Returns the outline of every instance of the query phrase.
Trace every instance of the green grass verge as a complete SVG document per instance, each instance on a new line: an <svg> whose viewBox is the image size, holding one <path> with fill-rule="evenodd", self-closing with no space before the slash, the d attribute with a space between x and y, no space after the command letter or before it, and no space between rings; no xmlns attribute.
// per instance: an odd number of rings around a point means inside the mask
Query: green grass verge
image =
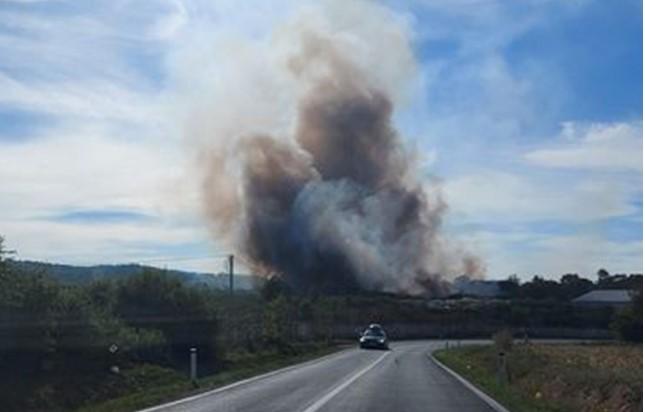
<svg viewBox="0 0 645 412"><path fill-rule="evenodd" d="M509 383L497 382L497 350L491 345L471 346L435 351L434 357L470 381L511 411L523 412L634 411L642 411L642 346L635 346L614 344L542 345L517 345L507 355Z"/></svg>
<svg viewBox="0 0 645 412"><path fill-rule="evenodd" d="M544 402L526 396L511 386L498 383L496 374L488 359L490 347L482 346L466 346L461 348L451 349L443 349L432 353L438 360L468 380L511 411L551 412L562 411L559 408L544 404Z"/></svg>
<svg viewBox="0 0 645 412"><path fill-rule="evenodd" d="M244 356L224 371L198 379L196 386L188 380L186 376L175 371L156 366L146 365L123 371L122 375L124 380L131 382L132 392L124 396L99 403L89 404L82 407L76 412L120 412L133 411L171 401L221 387L231 383L299 363L315 359L338 351L347 347L342 345L321 346L296 354L286 355L273 352L262 354L258 356Z"/></svg>

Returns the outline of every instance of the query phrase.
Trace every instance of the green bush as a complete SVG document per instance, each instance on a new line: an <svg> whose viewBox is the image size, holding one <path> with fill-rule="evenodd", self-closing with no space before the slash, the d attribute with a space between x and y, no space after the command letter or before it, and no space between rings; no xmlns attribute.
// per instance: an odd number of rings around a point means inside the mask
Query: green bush
<svg viewBox="0 0 645 412"><path fill-rule="evenodd" d="M628 342L642 342L643 336L643 317L642 294L640 291L632 295L632 303L618 312L611 323L611 327L618 336L621 339Z"/></svg>
<svg viewBox="0 0 645 412"><path fill-rule="evenodd" d="M163 335L171 361L176 365L185 365L190 349L196 347L204 364L213 367L217 357L217 318L208 301L208 295L202 290L185 286L179 279L167 275L162 271L152 271L148 270L140 275L133 276L119 283L116 293L115 314L137 330L148 330L159 331ZM153 359L158 363L163 363L163 359Z"/></svg>

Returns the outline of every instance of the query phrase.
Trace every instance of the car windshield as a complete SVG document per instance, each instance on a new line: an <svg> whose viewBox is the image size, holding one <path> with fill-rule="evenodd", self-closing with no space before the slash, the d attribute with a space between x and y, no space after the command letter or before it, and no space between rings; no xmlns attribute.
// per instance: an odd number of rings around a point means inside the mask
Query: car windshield
<svg viewBox="0 0 645 412"><path fill-rule="evenodd" d="M365 333L364 335L367 336L376 336L380 337L384 336L384 332L382 330L378 329L368 329Z"/></svg>

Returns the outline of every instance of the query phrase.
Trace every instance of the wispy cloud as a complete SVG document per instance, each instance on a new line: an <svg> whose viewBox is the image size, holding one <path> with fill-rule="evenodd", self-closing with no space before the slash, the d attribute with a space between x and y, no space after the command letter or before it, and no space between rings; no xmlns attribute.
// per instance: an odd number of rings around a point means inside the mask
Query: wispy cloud
<svg viewBox="0 0 645 412"><path fill-rule="evenodd" d="M498 165L480 166L480 170L446 180L445 194L451 209L451 223L465 242L485 256L492 270L491 276L504 277L514 272L521 275L544 274L553 278L570 271L591 277L599 267L622 272L639 271L642 264L642 126L640 122L626 122L585 124L565 122L558 136L531 145L532 149L516 155L519 161Z"/></svg>
<svg viewBox="0 0 645 412"><path fill-rule="evenodd" d="M539 233L521 230L502 233L495 231L480 230L469 232L465 242L485 256L490 267L489 276L496 278L504 278L512 274L517 274L525 278L538 275L556 279L566 273L574 273L593 278L598 269L605 268L614 273L636 273L641 271L642 251L641 240L615 241L607 239L601 231L583 231L565 234Z"/></svg>
<svg viewBox="0 0 645 412"><path fill-rule="evenodd" d="M445 195L453 213L463 220L516 222L521 221L560 220L568 222L586 222L620 216L627 216L639 211L632 201L637 197L639 189L620 179L595 179L591 178L567 179L559 182L552 178L542 178L527 173L523 174L486 170L481 170L476 174L446 180L445 187Z"/></svg>
<svg viewBox="0 0 645 412"><path fill-rule="evenodd" d="M294 10L320 6L317 2L289 0L245 4L238 1L175 0L127 1L18 1L0 2L0 175L4 181L0 189L0 233L26 257L92 263L165 253L163 244L187 254L185 245L211 244L200 216L198 197L181 131L188 110L214 122L225 132L226 123L213 118L208 109L216 104L233 118L243 109L249 129L289 128L283 108L294 106L287 81L270 73L250 78L244 64L267 67L265 48L279 43L280 26ZM643 106L626 106L634 99L599 95L599 103L611 97L612 107L628 107L627 114L615 111L575 112L577 102L596 100L576 94L571 82L585 74L594 81L585 90L612 84L613 73L598 70L612 60L602 53L589 54L585 63L563 68L557 56L568 55L572 34L584 46L588 32L568 33L572 27L591 31L596 20L583 24L590 9L613 13L613 5L597 1L420 0L409 3L384 1L383 17L408 31L417 55L381 61L377 50L368 59L379 82L401 95L395 122L416 149L428 153L424 167L445 180L445 194L450 210L448 229L460 226L464 241L477 244L493 275L567 270L593 273L593 267L604 263L623 271L643 264L638 255L642 207L642 119L634 118ZM274 112L255 111L254 100L268 95L276 99ZM623 239L609 238L607 224L633 234ZM623 45L631 41L611 32L606 44ZM243 94L233 88L245 76L249 78ZM340 27L345 24L342 14L329 19ZM400 71L400 66L409 64L418 70ZM552 44L541 47L546 32Z"/></svg>
<svg viewBox="0 0 645 412"><path fill-rule="evenodd" d="M108 210L103 209L95 210L90 209L84 210L67 211L51 216L44 217L44 219L64 223L91 224L105 224L126 223L130 222L137 223L142 223L149 222L155 218L145 213L129 210L122 210L118 209Z"/></svg>
<svg viewBox="0 0 645 412"><path fill-rule="evenodd" d="M564 124L558 143L553 147L535 150L526 154L525 158L531 163L546 167L603 170L629 170L642 173L642 141L643 131L641 122L604 124L581 125L571 122Z"/></svg>

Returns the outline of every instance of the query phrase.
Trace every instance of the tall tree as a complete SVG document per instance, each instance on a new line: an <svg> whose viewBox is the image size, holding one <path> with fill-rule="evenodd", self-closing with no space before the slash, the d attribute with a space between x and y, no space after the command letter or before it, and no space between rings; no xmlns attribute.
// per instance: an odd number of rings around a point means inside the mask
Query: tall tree
<svg viewBox="0 0 645 412"><path fill-rule="evenodd" d="M568 299L574 298L590 291L593 287L593 282L587 279L581 277L575 273L569 273L562 276L560 280L560 285L562 296Z"/></svg>
<svg viewBox="0 0 645 412"><path fill-rule="evenodd" d="M606 269L602 268L597 271L597 284L601 286L604 284L606 284L610 277L610 274Z"/></svg>

